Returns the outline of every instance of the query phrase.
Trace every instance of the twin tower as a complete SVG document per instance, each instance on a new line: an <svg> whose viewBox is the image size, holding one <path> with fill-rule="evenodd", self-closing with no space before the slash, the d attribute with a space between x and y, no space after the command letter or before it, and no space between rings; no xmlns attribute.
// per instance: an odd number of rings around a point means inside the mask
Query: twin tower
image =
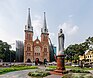
<svg viewBox="0 0 93 78"><path fill-rule="evenodd" d="M38 38L35 40L33 40L33 27L31 23L30 10L30 8L28 8L28 16L27 25L25 27L25 33L24 48L24 63L28 62L32 62L38 59L39 61L44 62L44 60L50 61L50 57L49 44L49 35L46 22L46 16L44 11L44 19L43 23L44 23L42 28L41 29L41 40L38 39Z"/></svg>

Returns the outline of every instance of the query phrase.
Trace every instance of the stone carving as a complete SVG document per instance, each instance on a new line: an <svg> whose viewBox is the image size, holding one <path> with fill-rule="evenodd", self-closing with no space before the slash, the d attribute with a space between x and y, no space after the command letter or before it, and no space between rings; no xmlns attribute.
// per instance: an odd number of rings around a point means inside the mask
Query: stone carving
<svg viewBox="0 0 93 78"><path fill-rule="evenodd" d="M62 29L60 29L60 32L58 34L58 44L59 48L58 51L58 55L64 55L64 51L63 53L64 49L64 35L62 31Z"/></svg>

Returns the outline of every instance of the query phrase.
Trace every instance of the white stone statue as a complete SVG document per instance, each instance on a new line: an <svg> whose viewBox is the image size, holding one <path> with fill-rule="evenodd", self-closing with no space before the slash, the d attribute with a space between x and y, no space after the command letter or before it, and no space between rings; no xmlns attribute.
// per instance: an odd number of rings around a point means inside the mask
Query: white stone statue
<svg viewBox="0 0 93 78"><path fill-rule="evenodd" d="M59 47L58 51L58 55L64 55L64 35L62 31L62 29L60 29L60 32L58 34L58 47Z"/></svg>

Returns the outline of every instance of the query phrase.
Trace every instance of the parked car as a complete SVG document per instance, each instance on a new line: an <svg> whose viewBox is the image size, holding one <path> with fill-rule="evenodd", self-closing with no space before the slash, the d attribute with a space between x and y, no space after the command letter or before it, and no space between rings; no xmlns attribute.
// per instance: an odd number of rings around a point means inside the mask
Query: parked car
<svg viewBox="0 0 93 78"><path fill-rule="evenodd" d="M47 63L47 65L57 65L57 64L54 60L54 62Z"/></svg>
<svg viewBox="0 0 93 78"><path fill-rule="evenodd" d="M72 63L70 62L66 62L65 65L67 65L71 66Z"/></svg>
<svg viewBox="0 0 93 78"><path fill-rule="evenodd" d="M35 63L32 63L32 66L35 66Z"/></svg>

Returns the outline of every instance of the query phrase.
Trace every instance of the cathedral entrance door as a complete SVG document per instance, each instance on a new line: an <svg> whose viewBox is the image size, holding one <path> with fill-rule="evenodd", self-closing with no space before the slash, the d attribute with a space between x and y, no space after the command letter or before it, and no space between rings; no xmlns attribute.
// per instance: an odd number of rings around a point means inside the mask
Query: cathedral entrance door
<svg viewBox="0 0 93 78"><path fill-rule="evenodd" d="M47 59L44 59L44 64L47 64Z"/></svg>
<svg viewBox="0 0 93 78"><path fill-rule="evenodd" d="M39 58L36 58L35 61L35 65L38 65L39 61Z"/></svg>
<svg viewBox="0 0 93 78"><path fill-rule="evenodd" d="M27 59L27 63L31 63L31 60L29 59Z"/></svg>

